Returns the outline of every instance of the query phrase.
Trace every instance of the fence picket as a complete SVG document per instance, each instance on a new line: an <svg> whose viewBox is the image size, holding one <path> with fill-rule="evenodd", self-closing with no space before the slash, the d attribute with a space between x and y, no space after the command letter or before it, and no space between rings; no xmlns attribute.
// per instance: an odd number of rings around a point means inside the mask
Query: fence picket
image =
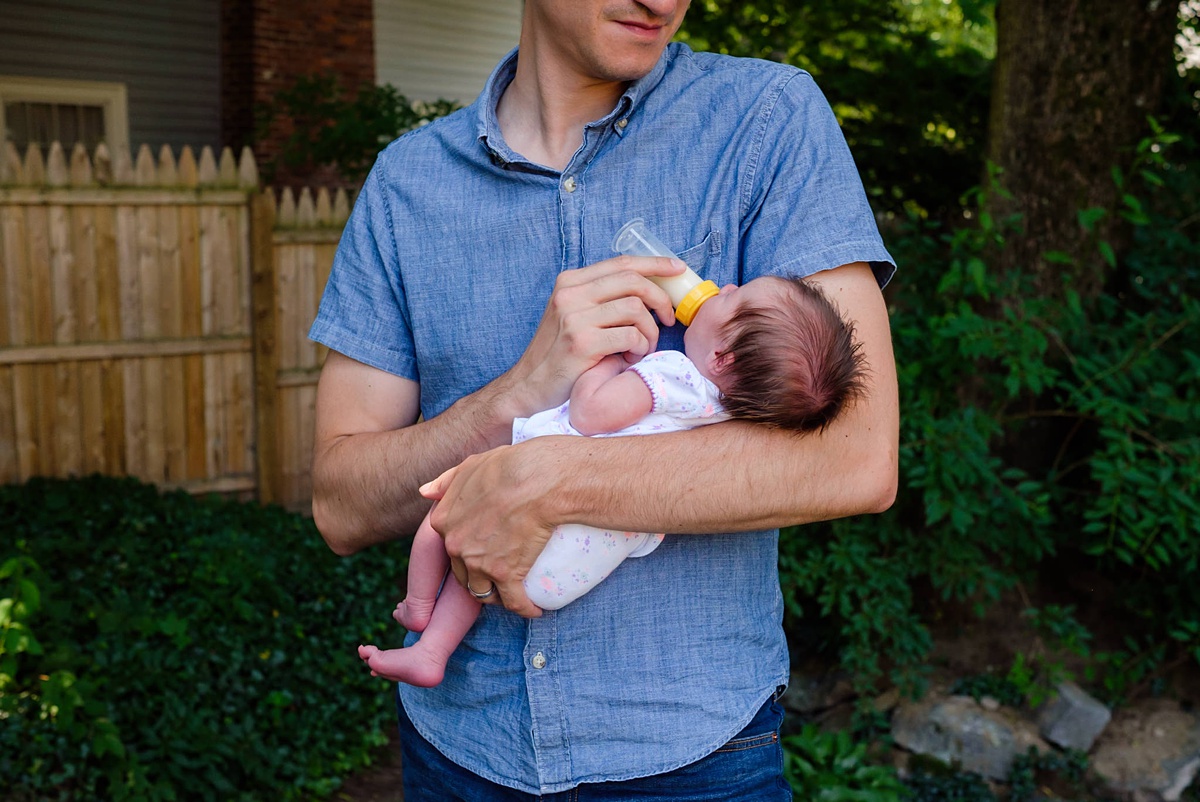
<svg viewBox="0 0 1200 802"><path fill-rule="evenodd" d="M217 183L218 173L216 163L212 149L208 146L204 146L201 152L198 173L198 182L200 187L208 187L213 186Z"/></svg>
<svg viewBox="0 0 1200 802"><path fill-rule="evenodd" d="M45 182L45 163L40 149L36 145L31 143L26 150L25 164L24 168L25 184L31 186L42 186Z"/></svg>
<svg viewBox="0 0 1200 802"><path fill-rule="evenodd" d="M241 152L238 168L238 172L237 187L244 189L253 189L258 187L259 183L259 174L257 164L253 152L248 146L244 146Z"/></svg>
<svg viewBox="0 0 1200 802"><path fill-rule="evenodd" d="M296 211L296 224L298 228L309 229L314 228L316 224L316 215L313 196L311 191L308 187L304 187L300 193L299 200Z"/></svg>
<svg viewBox="0 0 1200 802"><path fill-rule="evenodd" d="M142 144L138 150L135 165L135 184L140 187L152 187L157 185L157 172L153 156L148 145Z"/></svg>
<svg viewBox="0 0 1200 802"><path fill-rule="evenodd" d="M6 366L0 366L0 481L11 482L20 478L20 467L17 450L17 430L15 421L17 409L13 380L13 368Z"/></svg>
<svg viewBox="0 0 1200 802"><path fill-rule="evenodd" d="M322 186L318 191L316 196L315 213L315 220L317 226L324 227L328 227L332 225L332 220L333 214L331 197L328 188Z"/></svg>
<svg viewBox="0 0 1200 802"><path fill-rule="evenodd" d="M24 166L15 145L10 141L5 141L4 151L0 156L0 185L6 184L19 185L25 184Z"/></svg>
<svg viewBox="0 0 1200 802"><path fill-rule="evenodd" d="M238 184L238 167L231 148L225 147L221 152L218 164L218 185L224 187L236 187Z"/></svg>
<svg viewBox="0 0 1200 802"><path fill-rule="evenodd" d="M164 187L176 187L178 184L178 177L177 164L171 148L167 145L163 145L159 154L157 179L158 177L158 185Z"/></svg>
<svg viewBox="0 0 1200 802"><path fill-rule="evenodd" d="M113 184L119 186L132 186L136 184L136 177L130 151L127 147L121 147L116 150L113 156Z"/></svg>
<svg viewBox="0 0 1200 802"><path fill-rule="evenodd" d="M280 199L276 222L277 227L286 228L292 228L296 226L297 222L297 211L294 193L290 187L286 187L282 190Z"/></svg>
<svg viewBox="0 0 1200 802"><path fill-rule="evenodd" d="M76 143L71 154L69 170L69 182L72 187L85 187L94 183L92 165L85 148L82 143Z"/></svg>
<svg viewBox="0 0 1200 802"><path fill-rule="evenodd" d="M178 178L179 186L186 188L196 188L199 182L197 165L193 151L190 146L184 146L181 153L178 165Z"/></svg>
<svg viewBox="0 0 1200 802"><path fill-rule="evenodd" d="M45 180L48 186L55 187L62 187L67 185L69 181L69 173L67 167L64 150L61 144L57 141L52 144L48 155Z"/></svg>

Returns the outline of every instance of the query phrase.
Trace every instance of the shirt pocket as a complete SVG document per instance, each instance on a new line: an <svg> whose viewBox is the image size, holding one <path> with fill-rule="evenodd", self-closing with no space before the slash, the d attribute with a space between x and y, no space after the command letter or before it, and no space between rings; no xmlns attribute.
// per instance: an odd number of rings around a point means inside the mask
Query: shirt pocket
<svg viewBox="0 0 1200 802"><path fill-rule="evenodd" d="M722 257L722 232L714 230L708 233L701 242L678 253L679 258L703 279L712 280L719 287L733 282L732 270L724 270L725 261Z"/></svg>

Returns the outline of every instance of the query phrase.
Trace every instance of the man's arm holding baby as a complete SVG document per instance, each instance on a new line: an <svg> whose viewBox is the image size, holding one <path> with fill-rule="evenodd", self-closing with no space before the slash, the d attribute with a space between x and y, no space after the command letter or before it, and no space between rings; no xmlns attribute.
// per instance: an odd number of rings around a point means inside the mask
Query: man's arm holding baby
<svg viewBox="0 0 1200 802"><path fill-rule="evenodd" d="M423 490L429 497L444 498L430 519L445 539L456 575L481 587L494 580L506 607L525 615L538 614L521 589L521 581L555 526L565 523L584 523L618 530L678 533L746 531L883 511L890 506L896 493L899 419L895 368L886 308L870 268L860 262L811 276L854 327L868 367L867 393L819 434L803 436L736 421L677 433L630 438L536 438L518 446L500 448L472 457ZM646 482L648 463L664 478L662 483Z"/></svg>
<svg viewBox="0 0 1200 802"><path fill-rule="evenodd" d="M652 314L673 323L673 314L667 294L644 277L677 275L684 266L674 259L619 257L560 274L532 342L509 371L430 420L418 422L420 393L419 383L388 373L332 351L327 359L318 385L312 478L314 520L330 548L342 556L416 530L430 503L417 492L418 486L471 455L510 441L513 417L526 416L566 400L576 379L611 353L642 356L656 348L658 329Z"/></svg>

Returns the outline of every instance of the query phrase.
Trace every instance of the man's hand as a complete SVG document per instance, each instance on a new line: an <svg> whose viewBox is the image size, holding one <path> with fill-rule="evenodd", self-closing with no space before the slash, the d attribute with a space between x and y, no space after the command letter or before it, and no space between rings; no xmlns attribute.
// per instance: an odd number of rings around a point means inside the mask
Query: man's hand
<svg viewBox="0 0 1200 802"><path fill-rule="evenodd" d="M666 258L621 256L560 274L534 337L517 363L501 378L513 397L516 418L556 406L567 399L577 378L609 354L622 354L630 364L657 348L658 328L652 313L665 325L674 325L674 311L667 293L645 277L676 275L685 270L683 262Z"/></svg>
<svg viewBox="0 0 1200 802"><path fill-rule="evenodd" d="M523 460L516 455L524 446L503 446L468 458L419 490L425 497L437 501L429 515L429 524L443 537L454 575L462 586L484 592L493 582L498 592L484 603L498 601L511 611L526 617L539 617L543 611L530 601L522 582L553 532L554 525L540 518L536 512L544 483L539 478L543 471L555 471L554 466Z"/></svg>

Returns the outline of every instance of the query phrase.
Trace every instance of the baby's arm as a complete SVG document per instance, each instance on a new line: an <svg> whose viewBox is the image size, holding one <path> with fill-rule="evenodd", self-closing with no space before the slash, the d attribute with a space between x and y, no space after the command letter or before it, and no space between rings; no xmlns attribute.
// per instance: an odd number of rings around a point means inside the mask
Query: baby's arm
<svg viewBox="0 0 1200 802"><path fill-rule="evenodd" d="M639 373L625 370L627 365L620 355L609 355L579 377L572 390L569 412L571 426L582 434L587 435L616 432L638 422L651 413L654 398Z"/></svg>

